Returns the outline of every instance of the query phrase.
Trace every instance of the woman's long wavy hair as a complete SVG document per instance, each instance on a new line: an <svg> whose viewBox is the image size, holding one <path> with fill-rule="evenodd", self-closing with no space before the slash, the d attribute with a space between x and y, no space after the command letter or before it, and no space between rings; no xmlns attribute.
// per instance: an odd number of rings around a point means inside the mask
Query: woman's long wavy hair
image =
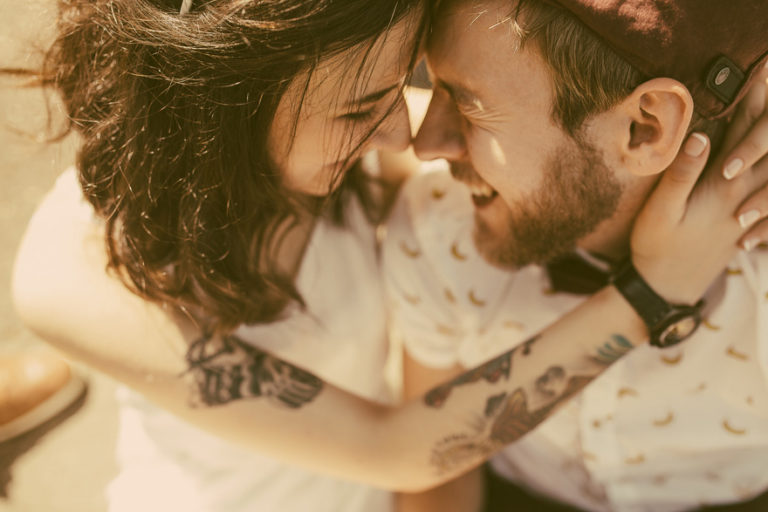
<svg viewBox="0 0 768 512"><path fill-rule="evenodd" d="M322 59L359 46L373 48L374 40L420 5L420 0L196 0L190 14L179 15L180 0L59 0L59 34L46 56L41 78L61 94L71 125L83 138L76 160L85 196L105 220L108 263L134 291L147 299L175 307L205 321L205 330L228 331L242 323L274 322L290 301L303 302L290 277L279 272L272 257L284 221L297 217L300 200L282 186L279 172L270 163L266 145L268 129L287 86ZM337 205L352 190L364 195L367 188L358 166L351 169L343 179ZM427 21L425 8L414 37L412 59L415 63L419 36Z"/></svg>

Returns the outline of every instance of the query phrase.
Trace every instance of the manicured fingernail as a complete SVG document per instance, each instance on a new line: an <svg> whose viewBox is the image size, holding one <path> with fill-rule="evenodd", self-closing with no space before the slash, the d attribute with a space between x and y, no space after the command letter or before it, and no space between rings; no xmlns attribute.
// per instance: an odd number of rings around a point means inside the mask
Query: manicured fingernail
<svg viewBox="0 0 768 512"><path fill-rule="evenodd" d="M760 240L755 238L751 238L749 239L748 239L743 242L743 246L744 250L749 251L750 251L756 247L760 242Z"/></svg>
<svg viewBox="0 0 768 512"><path fill-rule="evenodd" d="M684 147L684 151L688 156L693 157L699 157L703 152L706 148L707 144L707 138L701 134L697 133L692 133L686 142Z"/></svg>
<svg viewBox="0 0 768 512"><path fill-rule="evenodd" d="M736 176L739 171L743 168L744 164L743 160L739 158L735 158L728 163L725 167L723 171L723 176L727 179L731 179Z"/></svg>
<svg viewBox="0 0 768 512"><path fill-rule="evenodd" d="M738 220L742 228L747 228L753 224L759 219L761 215L759 211L755 209L752 209L738 216Z"/></svg>

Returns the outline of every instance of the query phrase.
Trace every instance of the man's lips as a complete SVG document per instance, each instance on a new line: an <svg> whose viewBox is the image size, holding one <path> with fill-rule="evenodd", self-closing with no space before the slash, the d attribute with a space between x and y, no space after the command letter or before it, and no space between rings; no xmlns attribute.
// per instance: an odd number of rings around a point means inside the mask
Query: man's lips
<svg viewBox="0 0 768 512"><path fill-rule="evenodd" d="M469 189L471 194L472 200L475 206L479 208L488 205L495 199L498 194L491 186L484 182L471 181L473 182L463 182Z"/></svg>
<svg viewBox="0 0 768 512"><path fill-rule="evenodd" d="M489 195L478 195L472 194L472 199L473 203L477 208L481 208L490 204L495 199L498 194L495 190Z"/></svg>
<svg viewBox="0 0 768 512"><path fill-rule="evenodd" d="M451 164L451 173L453 178L465 185L470 191L474 205L479 208L491 204L498 194L497 191L481 178L472 167L466 164L458 163Z"/></svg>

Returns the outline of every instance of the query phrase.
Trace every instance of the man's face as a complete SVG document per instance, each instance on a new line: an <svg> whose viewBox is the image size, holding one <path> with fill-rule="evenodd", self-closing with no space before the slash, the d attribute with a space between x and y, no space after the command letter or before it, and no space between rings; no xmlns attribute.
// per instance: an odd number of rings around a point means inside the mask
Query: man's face
<svg viewBox="0 0 768 512"><path fill-rule="evenodd" d="M543 262L574 248L578 240L595 230L598 224L613 215L623 191L620 183L604 163L600 153L588 140L588 127L572 138L556 124L551 114L553 93L546 65L531 43L521 50L509 16L513 7L509 0L491 0L472 2L451 0L444 7L428 44L427 56L435 87L432 101L413 146L421 159L446 158L450 163L454 177L468 185L475 205L475 241L482 254L492 263L507 267Z"/></svg>

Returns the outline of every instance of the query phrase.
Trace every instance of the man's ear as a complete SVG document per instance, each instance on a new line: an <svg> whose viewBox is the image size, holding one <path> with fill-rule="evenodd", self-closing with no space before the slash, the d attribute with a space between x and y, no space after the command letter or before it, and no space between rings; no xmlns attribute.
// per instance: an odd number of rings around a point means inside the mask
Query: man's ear
<svg viewBox="0 0 768 512"><path fill-rule="evenodd" d="M655 78L641 84L620 104L617 110L623 117L621 123L624 133L621 139L620 157L626 168L635 175L645 176L662 172L671 164L686 136L693 112L693 99L687 88L679 82L670 78Z"/></svg>

